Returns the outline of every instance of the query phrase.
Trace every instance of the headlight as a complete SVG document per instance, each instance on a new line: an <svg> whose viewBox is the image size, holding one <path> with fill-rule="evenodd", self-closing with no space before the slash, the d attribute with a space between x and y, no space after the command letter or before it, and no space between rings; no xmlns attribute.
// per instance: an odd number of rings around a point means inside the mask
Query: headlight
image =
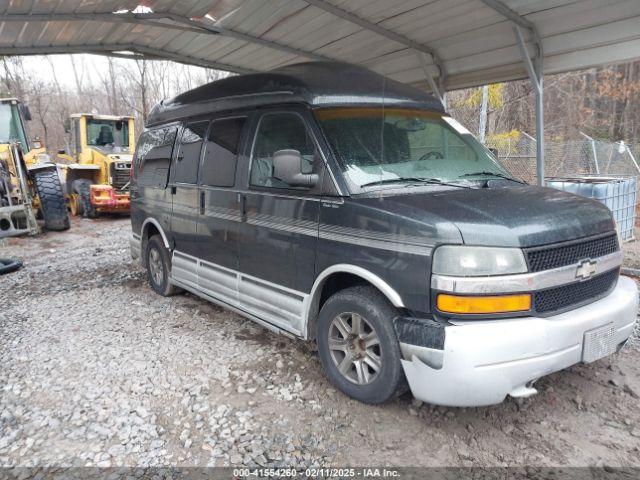
<svg viewBox="0 0 640 480"><path fill-rule="evenodd" d="M441 246L436 249L433 258L432 273L453 276L488 276L523 273L527 272L527 265L522 250L517 248L482 247L466 246Z"/></svg>

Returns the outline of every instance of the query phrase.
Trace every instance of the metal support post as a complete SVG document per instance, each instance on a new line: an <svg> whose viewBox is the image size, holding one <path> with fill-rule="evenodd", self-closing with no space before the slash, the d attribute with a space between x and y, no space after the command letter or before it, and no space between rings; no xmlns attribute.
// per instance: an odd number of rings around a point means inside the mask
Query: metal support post
<svg viewBox="0 0 640 480"><path fill-rule="evenodd" d="M537 38L538 48L533 62L531 58L525 43L521 28L517 25L514 25L514 31L523 60L535 92L536 132L537 176L539 186L544 186L545 182L544 140L544 123L543 100L543 54L540 40Z"/></svg>
<svg viewBox="0 0 640 480"><path fill-rule="evenodd" d="M578 132L584 137L590 141L593 156L594 160L595 170L596 168L596 174L600 174L600 171L598 159L597 152L595 144L595 140L591 137L582 132Z"/></svg>
<svg viewBox="0 0 640 480"><path fill-rule="evenodd" d="M433 93L443 105L446 109L446 100L444 94L443 84L442 77L442 70L440 73L439 84L436 83L428 67L425 53L419 53L418 56L427 81Z"/></svg>

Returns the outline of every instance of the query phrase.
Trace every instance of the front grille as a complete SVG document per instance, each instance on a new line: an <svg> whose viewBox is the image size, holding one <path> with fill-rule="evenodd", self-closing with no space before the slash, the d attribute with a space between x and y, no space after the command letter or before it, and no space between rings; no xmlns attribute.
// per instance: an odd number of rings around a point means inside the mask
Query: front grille
<svg viewBox="0 0 640 480"><path fill-rule="evenodd" d="M560 267L573 264L585 259L593 259L616 252L619 248L616 233L595 238L571 242L564 244L525 249L525 252L531 273Z"/></svg>
<svg viewBox="0 0 640 480"><path fill-rule="evenodd" d="M619 274L618 268L605 273L582 282L574 283L535 292L534 295L534 310L538 313L546 313L561 310L576 305L582 304L591 300L595 300L607 293L615 287Z"/></svg>
<svg viewBox="0 0 640 480"><path fill-rule="evenodd" d="M121 191L126 184L130 182L130 168L116 168L116 165L112 165L112 185L116 190ZM128 166L130 164L125 164Z"/></svg>

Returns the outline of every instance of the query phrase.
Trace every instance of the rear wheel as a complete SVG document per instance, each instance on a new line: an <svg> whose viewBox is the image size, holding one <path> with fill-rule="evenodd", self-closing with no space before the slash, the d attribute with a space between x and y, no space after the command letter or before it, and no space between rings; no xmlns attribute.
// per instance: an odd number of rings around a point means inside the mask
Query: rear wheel
<svg viewBox="0 0 640 480"><path fill-rule="evenodd" d="M165 247L160 235L154 235L148 241L145 254L146 265L149 283L155 292L163 296L170 296L179 292L178 288L169 283L171 267L171 259L169 251Z"/></svg>
<svg viewBox="0 0 640 480"><path fill-rule="evenodd" d="M47 230L58 231L66 230L70 228L70 222L57 170L53 169L37 171L31 173L31 177L35 186L40 202L43 219Z"/></svg>
<svg viewBox="0 0 640 480"><path fill-rule="evenodd" d="M357 286L340 291L329 298L322 308L318 318L317 333L318 352L324 369L330 381L340 390L349 396L366 403L375 404L384 403L405 389L406 383L402 369L400 348L392 323L398 313L375 288L367 286Z"/></svg>
<svg viewBox="0 0 640 480"><path fill-rule="evenodd" d="M90 192L91 180L77 180L73 182L73 189L78 199L78 210L79 214L86 218L97 218L98 213L94 205L91 204L90 199Z"/></svg>
<svg viewBox="0 0 640 480"><path fill-rule="evenodd" d="M69 194L69 205L70 211L72 216L79 216L83 214L83 208L81 200L79 194L75 193Z"/></svg>

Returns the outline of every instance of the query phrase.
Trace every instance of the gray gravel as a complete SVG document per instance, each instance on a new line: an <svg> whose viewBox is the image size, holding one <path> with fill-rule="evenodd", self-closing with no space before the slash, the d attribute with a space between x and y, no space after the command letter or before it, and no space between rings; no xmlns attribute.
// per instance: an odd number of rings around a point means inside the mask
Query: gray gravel
<svg viewBox="0 0 640 480"><path fill-rule="evenodd" d="M456 409L429 406L405 396L383 406L369 407L342 396L327 383L310 345L268 332L244 318L187 294L162 299L147 286L144 272L130 260L127 239L129 224L127 219L75 220L70 231L4 241L0 246L1 256L18 255L24 258L25 268L0 278L0 297L6 302L0 313L0 466L233 466L426 465L640 465L640 331L626 350L610 359L576 367L540 380L538 396L519 402L511 400L492 408Z"/></svg>

